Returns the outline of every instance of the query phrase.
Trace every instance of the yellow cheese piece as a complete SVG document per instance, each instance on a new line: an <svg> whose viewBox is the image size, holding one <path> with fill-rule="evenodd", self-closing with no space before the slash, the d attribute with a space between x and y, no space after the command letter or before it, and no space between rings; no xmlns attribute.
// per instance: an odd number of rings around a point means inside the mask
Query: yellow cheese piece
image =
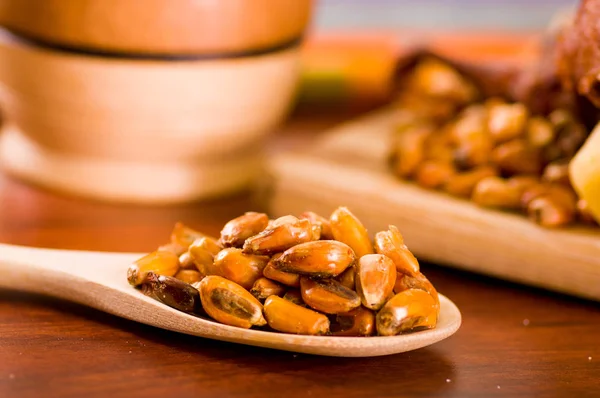
<svg viewBox="0 0 600 398"><path fill-rule="evenodd" d="M587 202L591 212L595 219L600 223L600 122L594 129L584 144L577 153L570 163L569 172L571 182L579 197Z"/></svg>

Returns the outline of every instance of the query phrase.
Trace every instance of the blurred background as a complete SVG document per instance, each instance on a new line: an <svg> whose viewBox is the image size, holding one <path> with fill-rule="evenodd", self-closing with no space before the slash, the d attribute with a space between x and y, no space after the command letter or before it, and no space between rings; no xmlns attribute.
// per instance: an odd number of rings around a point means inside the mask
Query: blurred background
<svg viewBox="0 0 600 398"><path fill-rule="evenodd" d="M579 1L571 0L404 0L322 0L317 2L314 18L314 25L318 30L349 29L373 30L409 28L444 29L465 29L492 30L496 29L529 30L542 29L559 9L576 5Z"/></svg>

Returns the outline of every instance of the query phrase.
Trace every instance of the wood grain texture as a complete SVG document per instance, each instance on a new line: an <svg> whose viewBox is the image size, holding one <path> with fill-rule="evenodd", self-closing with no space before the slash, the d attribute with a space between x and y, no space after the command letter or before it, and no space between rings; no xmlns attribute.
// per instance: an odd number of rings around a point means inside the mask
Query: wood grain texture
<svg viewBox="0 0 600 398"><path fill-rule="evenodd" d="M600 393L600 349L597 338L600 327L600 307L596 304L425 263L422 269L435 285L458 305L463 314L464 323L457 334L435 345L409 353L375 358L326 358L223 343L156 329L61 300L0 289L0 396L13 398L46 397L244 397L291 397L324 396L334 398L397 397L595 397ZM48 247L99 250L146 251L163 242L175 221L183 220L212 234L217 233L224 222L248 209L264 209L248 195L191 205L154 208L98 204L59 196L0 177L0 242ZM313 132L333 126L347 115L338 114L319 118L313 116L294 119L271 149L275 154L286 148L305 146Z"/></svg>
<svg viewBox="0 0 600 398"><path fill-rule="evenodd" d="M481 208L466 200L454 198L446 194L420 188L414 184L400 181L387 168L390 140L399 111L391 109L383 109L351 122L347 122L325 134L310 150L298 153L284 153L274 159L271 165L274 182L271 210L277 215L300 213L308 209L328 216L339 205L347 206L361 219L371 234L386 229L389 224L398 226L405 238L408 246L419 258L493 276L591 299L600 300L600 228L574 227L559 229L542 228L521 215Z"/></svg>

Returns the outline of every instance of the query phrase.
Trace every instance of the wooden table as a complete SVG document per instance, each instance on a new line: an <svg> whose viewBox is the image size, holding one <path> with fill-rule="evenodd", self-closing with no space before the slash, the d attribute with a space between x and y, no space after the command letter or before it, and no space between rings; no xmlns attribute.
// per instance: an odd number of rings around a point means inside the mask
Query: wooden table
<svg viewBox="0 0 600 398"><path fill-rule="evenodd" d="M409 353L384 357L357 359L319 357L280 352L195 338L149 327L66 302L44 297L0 290L0 397L145 397L331 397L445 396L452 397L600 397L600 305L428 264L422 268L439 290L453 300L463 312L463 325L456 335L438 344ZM0 242L59 248L128 251L148 251L165 240L174 222L180 220L216 234L225 221L247 210L263 208L247 195L239 195L222 201L174 207L144 208L93 203L59 196L0 176ZM341 121L347 115L338 114L328 117L297 115L284 127L272 150L308 143L311 133Z"/></svg>

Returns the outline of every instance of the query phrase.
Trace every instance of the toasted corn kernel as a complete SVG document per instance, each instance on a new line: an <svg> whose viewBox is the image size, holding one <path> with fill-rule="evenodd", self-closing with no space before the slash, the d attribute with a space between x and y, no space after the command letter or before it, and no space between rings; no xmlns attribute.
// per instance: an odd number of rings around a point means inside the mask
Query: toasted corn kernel
<svg viewBox="0 0 600 398"><path fill-rule="evenodd" d="M195 264L188 251L187 251L183 253L179 256L180 269L194 269L195 271L196 267Z"/></svg>
<svg viewBox="0 0 600 398"><path fill-rule="evenodd" d="M181 269L176 273L174 277L182 281L191 285L192 284L196 282L199 282L204 276L199 272L195 270L185 269Z"/></svg>
<svg viewBox="0 0 600 398"><path fill-rule="evenodd" d="M228 279L238 284L247 289L251 289L255 282L263 275L263 271L269 260L268 257L242 253L242 249L234 248L228 248L220 251L214 258L214 274Z"/></svg>
<svg viewBox="0 0 600 398"><path fill-rule="evenodd" d="M333 236L331 226L329 220L311 211L308 211L301 214L299 218L302 219L306 219L310 220L313 225L321 225L321 230L320 239L333 240Z"/></svg>
<svg viewBox="0 0 600 398"><path fill-rule="evenodd" d="M355 263L356 257L353 250L347 244L334 240L323 240L309 242L297 245L287 250L277 259L273 261L274 268L281 271L316 277L335 277Z"/></svg>
<svg viewBox="0 0 600 398"><path fill-rule="evenodd" d="M352 290L356 289L355 288L355 280L356 270L355 266L351 266L335 278L338 282L339 282L344 286Z"/></svg>
<svg viewBox="0 0 600 398"><path fill-rule="evenodd" d="M555 135L555 131L552 125L549 121L542 117L534 116L529 119L527 125L526 132L527 136L527 140L530 145L537 148L542 148L547 146L551 144L554 140Z"/></svg>
<svg viewBox="0 0 600 398"><path fill-rule="evenodd" d="M175 243L167 243L169 244L162 245L157 248L157 251L169 251L179 256L180 256L185 253L187 249L179 244Z"/></svg>
<svg viewBox="0 0 600 398"><path fill-rule="evenodd" d="M278 283L264 277L260 277L262 278L257 279L252 288L250 292L253 296L260 300L263 300L272 295L281 296L285 293L286 290L284 286Z"/></svg>
<svg viewBox="0 0 600 398"><path fill-rule="evenodd" d="M397 175L403 178L412 176L415 171L424 158L425 143L427 136L431 134L433 130L430 126L415 126L409 130L402 132L396 139L394 157L394 170Z"/></svg>
<svg viewBox="0 0 600 398"><path fill-rule="evenodd" d="M198 271L205 275L215 274L213 267L214 257L220 252L221 248L213 238L203 237L193 242L188 249L188 253Z"/></svg>
<svg viewBox="0 0 600 398"><path fill-rule="evenodd" d="M569 160L561 160L552 162L545 167L542 176L542 181L552 183L557 183L565 185L570 186L569 167Z"/></svg>
<svg viewBox="0 0 600 398"><path fill-rule="evenodd" d="M492 150L491 157L492 161L504 172L510 174L538 174L541 172L542 164L540 151L533 147L528 145L526 141L521 139L515 139L501 144L497 146Z"/></svg>
<svg viewBox="0 0 600 398"><path fill-rule="evenodd" d="M301 277L300 288L303 300L308 306L318 311L331 314L335 314L349 311L359 306L361 302L359 297L356 292L343 286L338 282L332 279L318 280L314 280L307 277Z"/></svg>
<svg viewBox="0 0 600 398"><path fill-rule="evenodd" d="M539 184L539 179L537 176L527 175L518 175L510 177L506 180L507 184L519 190L522 194L529 189Z"/></svg>
<svg viewBox="0 0 600 398"><path fill-rule="evenodd" d="M521 191L518 187L512 186L505 180L499 177L488 177L479 181L479 183L474 188L471 199L475 203L484 207L491 207L505 209L517 209L520 207Z"/></svg>
<svg viewBox="0 0 600 398"><path fill-rule="evenodd" d="M284 251L289 248L298 244L312 241L315 237L311 222L306 219L301 220L297 220L293 223L286 223L278 225L271 229L266 229L260 233L247 239L243 247L244 253L250 253L266 255Z"/></svg>
<svg viewBox="0 0 600 398"><path fill-rule="evenodd" d="M127 278L129 283L134 286L138 286L143 282L145 277L148 272L152 272L160 275L171 276L175 275L179 269L179 259L177 255L169 251L156 251L142 257L129 266L127 273Z"/></svg>
<svg viewBox="0 0 600 398"><path fill-rule="evenodd" d="M447 138L437 138L441 136L437 134L432 134L426 142L425 145L425 151L424 160L435 161L446 163L452 163L454 160L454 149L452 145ZM436 137L436 139L432 138Z"/></svg>
<svg viewBox="0 0 600 398"><path fill-rule="evenodd" d="M172 244L179 246L185 251L194 241L207 235L193 229L180 222L177 222L174 227L171 233L170 239ZM177 255L180 255L184 252L181 252Z"/></svg>
<svg viewBox="0 0 600 398"><path fill-rule="evenodd" d="M169 276L161 275L149 272L145 276L141 289L144 294L153 298L169 306L188 313L197 312L201 309L201 305L198 290L183 281Z"/></svg>
<svg viewBox="0 0 600 398"><path fill-rule="evenodd" d="M575 207L577 198L572 188L560 184L544 183L539 183L528 188L524 191L521 197L521 203L523 208L527 208L529 206L530 202L537 198L544 196L551 196L566 204L570 204L569 207Z"/></svg>
<svg viewBox="0 0 600 398"><path fill-rule="evenodd" d="M268 323L271 328L281 332L308 335L322 335L328 333L330 323L328 318L324 315L293 303L292 301L286 300L277 296L271 296L266 299L264 306L264 313Z"/></svg>
<svg viewBox="0 0 600 398"><path fill-rule="evenodd" d="M426 277L424 274L420 273L415 276L404 275L399 273L398 272L394 287L394 293L399 293L406 290L411 289L420 289L425 291L429 293L434 299L439 308L439 297L437 291L433 285Z"/></svg>
<svg viewBox="0 0 600 398"><path fill-rule="evenodd" d="M332 335L339 336L370 336L374 334L375 330L375 315L372 311L361 306L346 313L337 314L335 321L330 327L331 329Z"/></svg>
<svg viewBox="0 0 600 398"><path fill-rule="evenodd" d="M497 169L491 166L481 166L474 169L459 173L454 174L450 176L444 185L443 189L447 192L452 195L466 198L471 196L475 186L481 180L487 177L495 176L498 174Z"/></svg>
<svg viewBox="0 0 600 398"><path fill-rule="evenodd" d="M229 325L244 328L249 328L254 325L261 326L267 324L263 316L261 303L251 294L241 286L232 281L219 276L208 276L200 282L200 293L202 305L208 315L219 322Z"/></svg>
<svg viewBox="0 0 600 398"><path fill-rule="evenodd" d="M284 299L292 302L295 304L302 306L306 306L302 298L300 290L294 289L290 289L285 293L283 297Z"/></svg>
<svg viewBox="0 0 600 398"><path fill-rule="evenodd" d="M434 59L428 59L419 63L415 68L411 88L430 97L439 98L463 104L471 101L475 99L477 95L477 91L473 85L460 74L457 70L445 63Z"/></svg>
<svg viewBox="0 0 600 398"><path fill-rule="evenodd" d="M376 326L378 334L384 336L391 336L419 328L432 328L436 326L439 310L432 296L425 291L418 289L409 289L397 294L388 301L378 313L376 317Z"/></svg>
<svg viewBox="0 0 600 398"><path fill-rule="evenodd" d="M415 179L418 185L430 189L437 189L443 185L454 175L456 171L452 164L450 163L438 161L425 161L418 168Z"/></svg>
<svg viewBox="0 0 600 398"><path fill-rule="evenodd" d="M266 228L267 229L271 229L281 225L288 224L293 224L297 222L298 218L292 215L286 215L273 220L270 220Z"/></svg>
<svg viewBox="0 0 600 398"><path fill-rule="evenodd" d="M345 207L338 207L332 214L330 217L330 222L334 239L350 246L358 258L366 254L374 253L371 241L365 228L358 218Z"/></svg>
<svg viewBox="0 0 600 398"><path fill-rule="evenodd" d="M270 279L291 287L300 287L300 275L286 272L276 269L273 264L281 255L283 253L279 253L274 255L263 270L263 276Z"/></svg>
<svg viewBox="0 0 600 398"><path fill-rule="evenodd" d="M590 211L587 201L583 199L579 199L576 206L577 208L578 219L585 224L594 225L598 225L594 217Z"/></svg>
<svg viewBox="0 0 600 398"><path fill-rule="evenodd" d="M545 227L556 227L566 225L570 223L574 220L575 216L574 208L558 198L547 195L534 198L528 205L527 210L529 217L535 222Z"/></svg>
<svg viewBox="0 0 600 398"><path fill-rule="evenodd" d="M493 105L488 108L488 129L495 142L504 142L521 136L525 131L527 124L529 113L525 105L518 103L512 104L501 104Z"/></svg>
<svg viewBox="0 0 600 398"><path fill-rule="evenodd" d="M267 215L263 213L251 212L246 212L245 214L233 219L226 223L221 232L220 243L225 247L242 247L246 239L259 233L265 229L269 223L269 219Z"/></svg>
<svg viewBox="0 0 600 398"><path fill-rule="evenodd" d="M394 262L386 256L381 254L370 254L360 258L358 262L356 274L356 290L363 305L367 308L374 310L379 310L385 303L392 293L396 280L397 271Z"/></svg>
<svg viewBox="0 0 600 398"><path fill-rule="evenodd" d="M451 135L455 148L453 155L453 160L456 167L463 170L489 163L490 154L493 146L492 140L487 130L486 123L487 118L485 108L480 105L474 105L465 109L456 120L450 129Z"/></svg>
<svg viewBox="0 0 600 398"><path fill-rule="evenodd" d="M390 225L388 231L380 231L375 236L375 248L377 253L389 257L395 264L397 272L410 275L415 275L419 273L419 264L417 260L404 243L404 239L396 226Z"/></svg>

